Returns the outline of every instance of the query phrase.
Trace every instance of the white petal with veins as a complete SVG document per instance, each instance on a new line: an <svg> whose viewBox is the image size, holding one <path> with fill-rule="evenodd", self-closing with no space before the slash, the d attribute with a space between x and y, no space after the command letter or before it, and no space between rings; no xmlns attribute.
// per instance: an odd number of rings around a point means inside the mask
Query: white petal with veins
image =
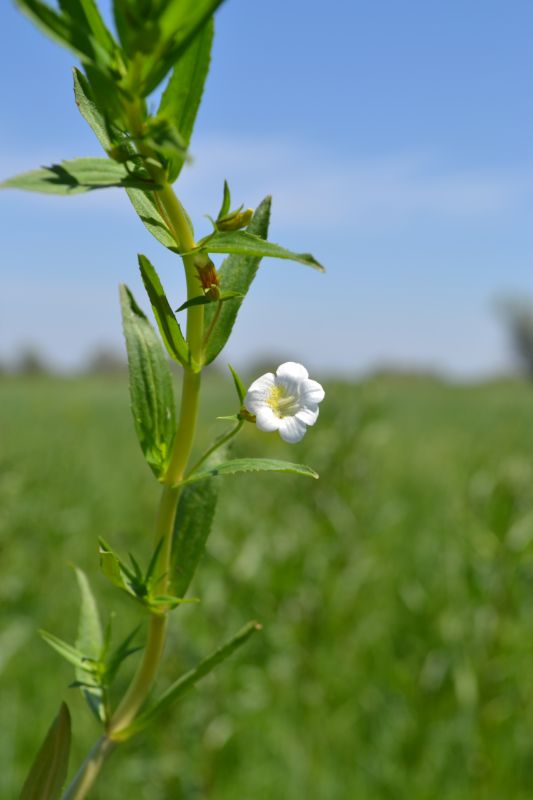
<svg viewBox="0 0 533 800"><path fill-rule="evenodd" d="M306 424L295 417L286 417L281 419L279 425L279 432L282 439L289 443L297 443L302 439L306 431Z"/></svg>

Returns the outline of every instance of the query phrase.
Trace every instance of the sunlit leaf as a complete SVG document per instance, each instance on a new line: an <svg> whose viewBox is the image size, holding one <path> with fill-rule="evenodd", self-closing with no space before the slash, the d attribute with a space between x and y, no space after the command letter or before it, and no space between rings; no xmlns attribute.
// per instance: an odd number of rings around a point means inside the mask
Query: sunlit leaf
<svg viewBox="0 0 533 800"><path fill-rule="evenodd" d="M197 113L202 96L205 82L209 69L211 51L213 36L213 20L209 19L205 25L200 29L184 50L175 64L157 113L159 117L167 118L175 125L181 136L186 147L188 147ZM185 160L185 156L177 154L170 165L170 180L174 181L177 177Z"/></svg>
<svg viewBox="0 0 533 800"><path fill-rule="evenodd" d="M214 360L223 348L231 333L241 304L250 287L257 272L261 258L254 256L232 255L224 261L219 271L219 276L221 291L226 292L234 291L241 295L224 303L208 341L205 352L205 362L210 363ZM258 207L247 229L248 232L264 239L267 237L270 217L271 197L266 197ZM205 324L206 330L210 328L215 312L214 306L206 306L205 312Z"/></svg>
<svg viewBox="0 0 533 800"><path fill-rule="evenodd" d="M261 458L241 458L224 462L199 471L188 476L183 482L183 484L192 484L212 477L221 476L245 472L251 472L268 471L290 473L296 474L316 479L318 475L313 469L305 465L288 462L282 460Z"/></svg>
<svg viewBox="0 0 533 800"><path fill-rule="evenodd" d="M163 477L170 459L175 432L175 403L170 370L163 348L148 320L137 304L128 288L122 284L120 292L124 332L128 353L131 405L137 435L146 460L157 477Z"/></svg>
<svg viewBox="0 0 533 800"><path fill-rule="evenodd" d="M15 188L23 190L51 194L70 195L97 189L115 187L130 188L149 187L154 188L155 184L148 178L137 174L129 173L123 165L109 159L97 158L79 158L28 172L6 180L0 184L0 188Z"/></svg>
<svg viewBox="0 0 533 800"><path fill-rule="evenodd" d="M143 282L151 303L161 336L171 357L183 365L189 365L189 348L167 298L157 273L150 261L143 255L139 255L138 260Z"/></svg>

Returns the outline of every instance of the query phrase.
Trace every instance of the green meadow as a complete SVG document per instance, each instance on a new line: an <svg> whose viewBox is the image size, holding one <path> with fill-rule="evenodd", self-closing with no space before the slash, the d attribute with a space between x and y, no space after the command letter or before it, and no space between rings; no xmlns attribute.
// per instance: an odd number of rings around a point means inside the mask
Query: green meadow
<svg viewBox="0 0 533 800"><path fill-rule="evenodd" d="M356 384L329 382L319 421L299 446L291 446L248 425L234 447L234 455L279 456L311 465L322 475L318 482L291 475L246 475L224 478L214 528L191 593L201 601L175 609L161 688L210 652L252 618L261 622L264 629L166 715L156 734L150 731L120 748L107 764L90 798L156 800L475 800L530 799L533 795L533 387L518 380L465 387L417 377L379 377ZM138 610L100 575L95 541L101 535L122 553L148 560L158 491L135 439L124 378L2 378L0 397L0 798L16 798L31 759L63 698L72 710L76 735L73 768L99 733L77 688L68 688L73 670L38 637L40 627L72 642L75 638L78 597L72 563L86 570L102 609L114 608L114 639L117 643L136 622ZM212 375L206 379L203 414L213 435L225 429L214 415L236 411L231 381ZM124 687L136 662L133 654L120 672L117 691Z"/></svg>

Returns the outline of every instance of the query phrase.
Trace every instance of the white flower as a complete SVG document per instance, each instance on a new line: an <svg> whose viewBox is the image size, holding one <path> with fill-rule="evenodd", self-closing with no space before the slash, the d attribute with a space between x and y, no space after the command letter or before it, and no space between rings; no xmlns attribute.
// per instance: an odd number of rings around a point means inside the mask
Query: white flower
<svg viewBox="0 0 533 800"><path fill-rule="evenodd" d="M300 442L306 431L306 426L314 425L319 415L318 404L324 399L325 393L319 382L309 379L307 370L300 364L293 362L286 362L278 367L276 374L266 373L252 383L244 399L244 405L249 412L255 415L257 427L262 431L269 432L278 430L282 439L290 443Z"/></svg>

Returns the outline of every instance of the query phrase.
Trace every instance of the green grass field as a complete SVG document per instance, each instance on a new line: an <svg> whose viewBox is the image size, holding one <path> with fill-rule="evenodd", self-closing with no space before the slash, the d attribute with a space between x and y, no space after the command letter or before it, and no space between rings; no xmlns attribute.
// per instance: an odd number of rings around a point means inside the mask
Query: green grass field
<svg viewBox="0 0 533 800"><path fill-rule="evenodd" d="M288 475L226 477L214 529L193 589L202 603L175 610L162 687L254 617L265 629L167 716L158 730L129 743L113 756L91 798L101 800L131 797L149 800L389 800L530 799L533 795L533 387L516 382L462 388L430 380L388 378L355 385L329 384L319 423L296 448L248 426L234 453L278 456L310 464L322 474L319 483ZM131 627L138 611L99 575L95 539L103 535L119 550L148 556L157 490L136 443L128 407L127 387L122 380L38 378L0 381L0 709L0 797L15 798L28 766L63 697L72 708L76 739L73 766L98 734L77 690L67 688L73 677L70 668L36 634L40 626L72 641L76 633L77 589L71 562L87 571L102 607L115 609L117 638ZM221 430L213 415L235 411L231 386L213 377L207 383L204 416L212 431ZM134 665L134 656L121 674L123 686Z"/></svg>

